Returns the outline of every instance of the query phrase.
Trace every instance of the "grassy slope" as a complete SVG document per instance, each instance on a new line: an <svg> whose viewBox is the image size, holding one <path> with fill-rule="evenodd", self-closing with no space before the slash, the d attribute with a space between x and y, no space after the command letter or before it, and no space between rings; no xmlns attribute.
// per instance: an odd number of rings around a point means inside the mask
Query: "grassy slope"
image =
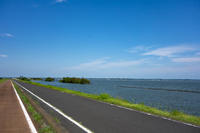
<svg viewBox="0 0 200 133"><path fill-rule="evenodd" d="M31 115L31 116L33 119L37 124L38 126L39 124L39 133L55 133L55 132L52 128L52 127L46 124L43 119L42 115L36 111L29 101L27 97L22 93L18 86L14 83L14 85L16 89L17 92L25 105L27 109L27 110Z"/></svg>
<svg viewBox="0 0 200 133"><path fill-rule="evenodd" d="M33 82L27 81L22 81L24 82L48 88L55 90L72 94L77 94L75 95L82 96L88 98L94 99L96 100L105 102L121 106L133 109L140 111L147 112L155 115L162 116L172 119L184 122L189 123L200 126L200 117L190 115L180 112L176 110L169 112L161 110L151 107L147 106L143 104L135 104L128 101L122 99L114 98L107 94L103 94L97 95L93 94L89 94L77 91L71 90L64 88L57 87L55 86L45 85Z"/></svg>
<svg viewBox="0 0 200 133"><path fill-rule="evenodd" d="M2 83L8 79L0 79L0 83Z"/></svg>

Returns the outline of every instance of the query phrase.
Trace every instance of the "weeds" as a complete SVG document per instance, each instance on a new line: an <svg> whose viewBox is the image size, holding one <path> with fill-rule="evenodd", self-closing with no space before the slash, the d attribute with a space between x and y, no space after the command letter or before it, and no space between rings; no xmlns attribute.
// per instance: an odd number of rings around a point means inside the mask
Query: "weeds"
<svg viewBox="0 0 200 133"><path fill-rule="evenodd" d="M170 115L175 116L179 116L183 114L184 113L177 111L179 110L172 110L170 113Z"/></svg>
<svg viewBox="0 0 200 133"><path fill-rule="evenodd" d="M110 95L106 93L103 93L99 95L98 98L100 100L105 100L111 98L111 96Z"/></svg>
<svg viewBox="0 0 200 133"><path fill-rule="evenodd" d="M46 125L41 114L38 113L31 104L28 99L21 91L15 83L14 85L15 87L17 92L25 105L26 105L27 109L27 110L31 115L33 119L40 127L39 129L39 133L55 133L55 131L50 126Z"/></svg>

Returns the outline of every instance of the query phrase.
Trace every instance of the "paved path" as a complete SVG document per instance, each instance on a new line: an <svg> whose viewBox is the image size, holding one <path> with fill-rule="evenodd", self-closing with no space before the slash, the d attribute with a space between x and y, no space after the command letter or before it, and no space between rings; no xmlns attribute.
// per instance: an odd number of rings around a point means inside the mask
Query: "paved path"
<svg viewBox="0 0 200 133"><path fill-rule="evenodd" d="M0 133L30 133L30 130L27 122L16 95L10 81L6 81L6 82L0 84Z"/></svg>
<svg viewBox="0 0 200 133"><path fill-rule="evenodd" d="M121 108L103 103L77 96L71 94L63 93L43 87L33 85L17 81L21 85L41 98L63 111L63 112L94 132L97 133L200 133L200 128L198 127L191 126L181 123L172 121L157 117L145 114L135 111ZM69 130L73 133L73 128Z"/></svg>

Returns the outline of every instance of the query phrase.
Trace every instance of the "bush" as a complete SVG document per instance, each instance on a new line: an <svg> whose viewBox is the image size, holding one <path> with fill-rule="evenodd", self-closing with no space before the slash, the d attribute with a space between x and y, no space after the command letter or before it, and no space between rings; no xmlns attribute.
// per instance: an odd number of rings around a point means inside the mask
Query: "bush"
<svg viewBox="0 0 200 133"><path fill-rule="evenodd" d="M44 80L50 82L51 82L55 80L54 78L48 77Z"/></svg>
<svg viewBox="0 0 200 133"><path fill-rule="evenodd" d="M42 80L42 78L30 78L33 80Z"/></svg>
<svg viewBox="0 0 200 133"><path fill-rule="evenodd" d="M21 75L18 79L26 81L30 81L30 79L22 76Z"/></svg>
<svg viewBox="0 0 200 133"><path fill-rule="evenodd" d="M60 79L60 82L67 83L72 83L85 84L90 84L90 81L87 79L83 78L79 78L71 77L73 78L68 77L64 77L61 81Z"/></svg>

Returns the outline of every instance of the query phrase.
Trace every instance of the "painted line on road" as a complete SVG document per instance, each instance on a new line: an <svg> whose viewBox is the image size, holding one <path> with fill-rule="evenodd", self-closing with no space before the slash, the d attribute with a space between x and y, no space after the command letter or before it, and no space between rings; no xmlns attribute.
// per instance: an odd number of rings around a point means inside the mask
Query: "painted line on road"
<svg viewBox="0 0 200 133"><path fill-rule="evenodd" d="M129 108L117 105L113 104L100 101L94 100L95 99L91 99L89 100L93 100L93 101L105 104L115 107L121 108L122 109L126 109L127 110L136 112L150 116L163 119L171 121L176 123L183 124L189 126L195 127L196 128L200 128L200 126L195 125L188 123L175 120L161 116L156 115L149 113L141 111L136 110Z"/></svg>
<svg viewBox="0 0 200 133"><path fill-rule="evenodd" d="M14 90L15 93L19 102L24 114L27 121L30 129L31 131L31 133L37 133L37 130L36 130L34 125L28 113L27 112L26 108L25 107L18 94L12 82L13 81L10 81Z"/></svg>
<svg viewBox="0 0 200 133"><path fill-rule="evenodd" d="M98 102L103 103L111 106L120 108L125 109L131 111L133 111L143 114L154 117L163 119L171 121L177 123L183 124L189 126L195 127L196 128L200 128L200 126L194 125L192 124L179 121L164 117L160 116L145 112L136 110L129 108L117 105L113 104L100 101L95 101ZM91 100L93 100L92 98Z"/></svg>
<svg viewBox="0 0 200 133"><path fill-rule="evenodd" d="M47 102L43 99L36 95L32 92L27 89L18 83L16 81L15 83L21 87L32 95L34 96L41 101L47 105L55 111L57 112L64 117L76 125L84 131L88 133L94 133L87 128L80 124L76 121L70 117L65 114L60 110L49 103Z"/></svg>

